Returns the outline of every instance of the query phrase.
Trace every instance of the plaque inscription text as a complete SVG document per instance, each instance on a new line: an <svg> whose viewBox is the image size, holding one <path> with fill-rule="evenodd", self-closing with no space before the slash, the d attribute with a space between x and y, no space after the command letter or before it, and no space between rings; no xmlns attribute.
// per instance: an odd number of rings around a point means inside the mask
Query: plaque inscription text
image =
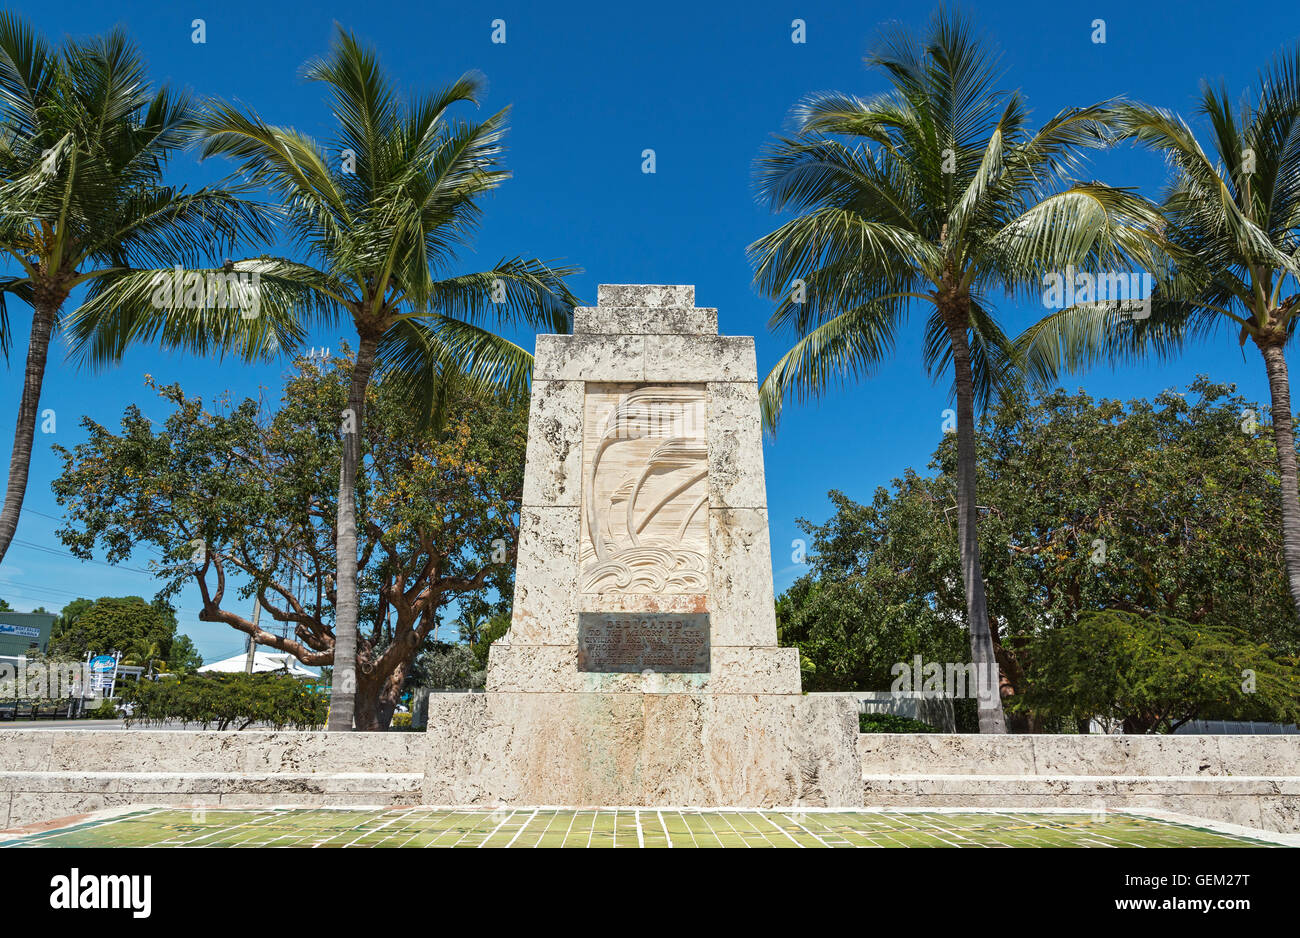
<svg viewBox="0 0 1300 938"><path fill-rule="evenodd" d="M612 613L580 612L579 620L578 670L585 672L638 673L648 670L658 673L707 673L710 669L709 613Z"/></svg>

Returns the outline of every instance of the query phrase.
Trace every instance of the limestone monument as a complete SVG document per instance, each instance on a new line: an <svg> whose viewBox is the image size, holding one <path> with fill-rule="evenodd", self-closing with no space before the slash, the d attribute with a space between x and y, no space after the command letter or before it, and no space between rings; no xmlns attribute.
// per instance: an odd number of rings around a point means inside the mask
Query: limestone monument
<svg viewBox="0 0 1300 938"><path fill-rule="evenodd" d="M862 787L855 706L838 698L802 697L797 649L777 647L754 340L718 334L716 309L695 307L692 286L601 285L596 307L576 309L574 335L539 335L536 344L512 627L490 650L486 694L431 696L428 722L430 761L423 801L436 804L659 805L758 806L861 804Z"/></svg>

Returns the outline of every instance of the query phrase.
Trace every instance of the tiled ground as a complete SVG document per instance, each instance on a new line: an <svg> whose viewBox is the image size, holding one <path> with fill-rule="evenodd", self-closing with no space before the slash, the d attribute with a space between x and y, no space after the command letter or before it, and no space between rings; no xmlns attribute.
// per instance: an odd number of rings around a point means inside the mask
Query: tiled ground
<svg viewBox="0 0 1300 938"><path fill-rule="evenodd" d="M7 840L0 834L0 847L33 846L139 847L182 846L256 847L798 847L1050 847L1272 846L1264 842L1173 822L1123 814L917 813L886 811L807 811L573 810L535 809L460 811L423 808L361 809L212 809L196 812L167 808L150 808Z"/></svg>

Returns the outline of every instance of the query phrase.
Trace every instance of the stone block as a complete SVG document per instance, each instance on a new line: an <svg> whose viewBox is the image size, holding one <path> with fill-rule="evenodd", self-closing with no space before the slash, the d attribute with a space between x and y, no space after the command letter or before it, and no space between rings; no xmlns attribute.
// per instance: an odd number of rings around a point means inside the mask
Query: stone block
<svg viewBox="0 0 1300 938"><path fill-rule="evenodd" d="M709 540L712 556L712 581L711 610L716 644L723 645L776 646L776 630L767 511L759 508L709 508L710 527Z"/></svg>
<svg viewBox="0 0 1300 938"><path fill-rule="evenodd" d="M597 302L599 307L695 307L695 289L693 285L626 284L599 284Z"/></svg>
<svg viewBox="0 0 1300 938"><path fill-rule="evenodd" d="M708 440L709 505L716 508L767 508L760 413L757 386L747 382L717 382L706 385L709 411L707 434Z"/></svg>
<svg viewBox="0 0 1300 938"><path fill-rule="evenodd" d="M677 382L681 383L716 382L757 382L757 370L753 337L719 336L649 335L643 338L643 380L647 382ZM628 380L623 378L589 380Z"/></svg>
<svg viewBox="0 0 1300 938"><path fill-rule="evenodd" d="M502 643L543 644L576 643L579 524L580 509L576 507L525 507L521 509L518 557L511 628Z"/></svg>
<svg viewBox="0 0 1300 938"><path fill-rule="evenodd" d="M588 381L595 382L642 382L645 378L644 336L630 335L544 335L537 335L533 373L534 380Z"/></svg>
<svg viewBox="0 0 1300 938"><path fill-rule="evenodd" d="M708 694L527 694L497 693L437 702L429 710L430 756L423 803L444 805L479 804L628 805L746 807L855 805L861 797L860 768L851 754L857 718L850 702L797 696Z"/></svg>
<svg viewBox="0 0 1300 938"><path fill-rule="evenodd" d="M635 307L576 307L575 314L574 334L619 334L642 335L667 334L716 336L718 332L718 317L716 308L682 308L639 306Z"/></svg>
<svg viewBox="0 0 1300 938"><path fill-rule="evenodd" d="M617 693L680 694L684 693L798 695L800 691L798 652L793 648L713 646L710 650L710 671L698 673L600 673L578 671L576 647L569 645L515 645L494 644L490 651L487 691L494 693Z"/></svg>
<svg viewBox="0 0 1300 938"><path fill-rule="evenodd" d="M522 505L530 507L563 506L577 506L581 504L582 438L584 382L536 380L532 385Z"/></svg>

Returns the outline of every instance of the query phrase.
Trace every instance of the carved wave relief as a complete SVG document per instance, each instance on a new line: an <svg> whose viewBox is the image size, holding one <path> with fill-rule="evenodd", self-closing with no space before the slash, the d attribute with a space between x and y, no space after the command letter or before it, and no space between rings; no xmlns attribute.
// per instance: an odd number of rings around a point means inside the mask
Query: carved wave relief
<svg viewBox="0 0 1300 938"><path fill-rule="evenodd" d="M692 593L708 590L708 481L704 391L697 387L651 386L622 391L596 391L588 402L584 462L584 518L581 556L583 592Z"/></svg>

